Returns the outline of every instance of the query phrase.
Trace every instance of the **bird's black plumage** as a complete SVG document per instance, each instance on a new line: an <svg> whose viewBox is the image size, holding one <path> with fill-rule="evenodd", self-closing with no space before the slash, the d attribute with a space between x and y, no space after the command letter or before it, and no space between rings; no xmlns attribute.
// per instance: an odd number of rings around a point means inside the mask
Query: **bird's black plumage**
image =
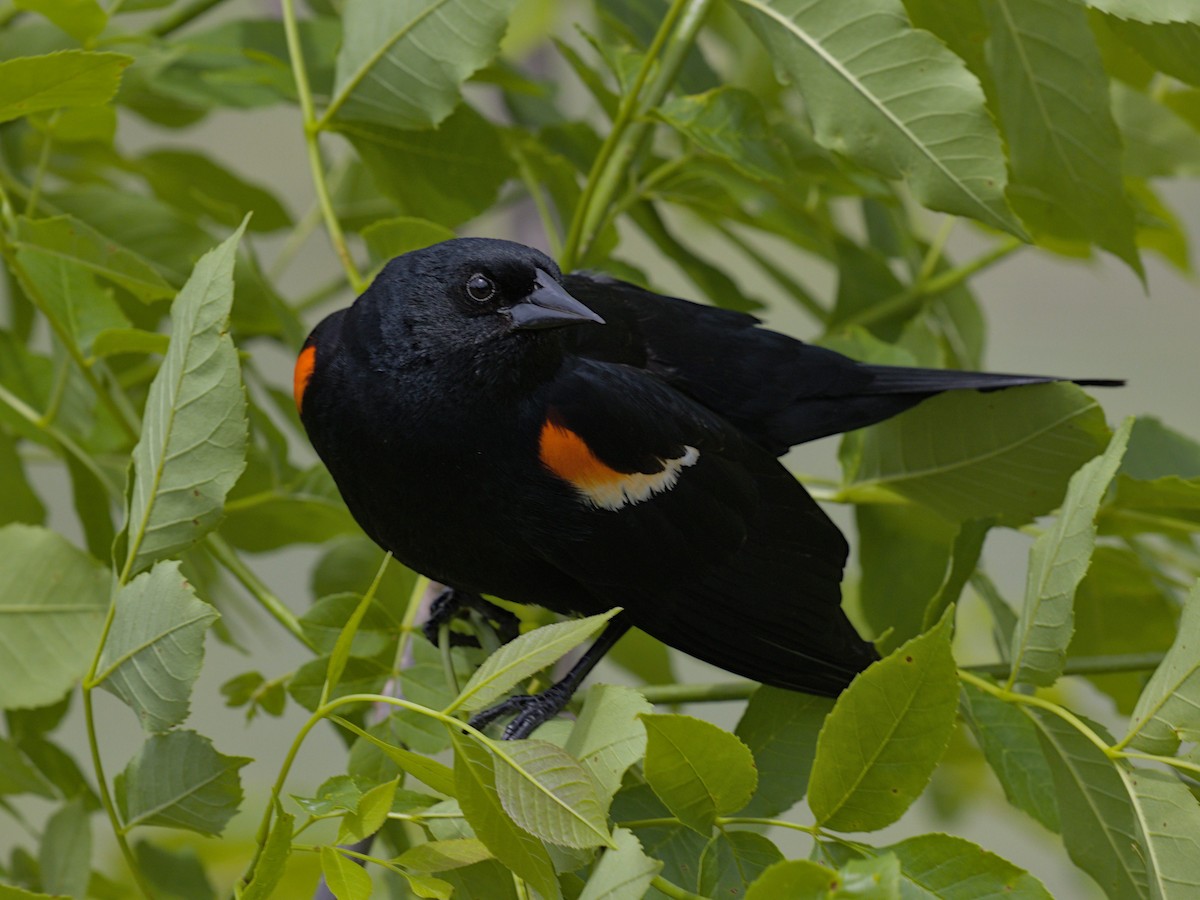
<svg viewBox="0 0 1200 900"><path fill-rule="evenodd" d="M297 400L306 429L357 521L374 540L414 569L467 595L486 593L567 613L595 613L622 606L610 640L631 624L696 657L769 685L834 696L877 656L841 611L839 586L848 549L841 533L775 457L794 444L878 422L944 390L1000 388L1056 380L1052 378L871 366L765 329L750 316L655 294L608 277L579 273L562 276L549 257L516 243L461 238L394 259L353 306L328 316L310 335L297 368ZM524 735L562 703L560 698L522 718L514 733Z"/></svg>

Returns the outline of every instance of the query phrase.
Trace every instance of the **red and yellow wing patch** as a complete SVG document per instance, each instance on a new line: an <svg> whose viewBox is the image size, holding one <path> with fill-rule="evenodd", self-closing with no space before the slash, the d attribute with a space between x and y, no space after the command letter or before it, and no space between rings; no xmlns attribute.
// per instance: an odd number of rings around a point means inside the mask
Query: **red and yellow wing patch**
<svg viewBox="0 0 1200 900"><path fill-rule="evenodd" d="M689 445L681 458L662 460L663 468L656 473L623 473L612 468L599 459L578 434L549 417L543 424L540 434L539 459L552 473L571 484L587 502L596 507L614 510L649 499L652 495L671 489L678 480L682 468L693 465L699 458L699 451Z"/></svg>
<svg viewBox="0 0 1200 900"><path fill-rule="evenodd" d="M301 412L305 392L314 370L316 359L316 346L315 344L304 347L298 357L294 369L294 398L297 410Z"/></svg>

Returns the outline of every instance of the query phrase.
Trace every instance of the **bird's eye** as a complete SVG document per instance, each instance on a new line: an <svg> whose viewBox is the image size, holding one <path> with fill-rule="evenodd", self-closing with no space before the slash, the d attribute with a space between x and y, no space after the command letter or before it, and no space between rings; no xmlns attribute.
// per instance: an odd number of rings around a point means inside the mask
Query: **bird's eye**
<svg viewBox="0 0 1200 900"><path fill-rule="evenodd" d="M466 290L469 296L474 300L480 302L485 302L491 299L496 293L496 287L493 281L481 273L476 273L469 278L466 284Z"/></svg>

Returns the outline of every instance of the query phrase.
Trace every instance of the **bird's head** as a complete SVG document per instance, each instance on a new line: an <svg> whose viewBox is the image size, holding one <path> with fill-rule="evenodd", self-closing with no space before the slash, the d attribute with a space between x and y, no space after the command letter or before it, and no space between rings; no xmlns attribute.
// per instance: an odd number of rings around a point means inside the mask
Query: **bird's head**
<svg viewBox="0 0 1200 900"><path fill-rule="evenodd" d="M569 325L604 322L601 317L567 293L560 283L561 274L556 263L540 251L517 243L495 239L466 238L447 241L394 258L355 304L373 319L385 344L393 348L408 348L415 353L439 353L458 348L487 346L499 341L525 340L534 333Z"/></svg>

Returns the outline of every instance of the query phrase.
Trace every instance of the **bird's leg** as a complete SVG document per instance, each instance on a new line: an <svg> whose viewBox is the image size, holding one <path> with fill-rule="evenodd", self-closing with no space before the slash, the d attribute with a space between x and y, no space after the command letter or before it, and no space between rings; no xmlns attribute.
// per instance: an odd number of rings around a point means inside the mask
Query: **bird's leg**
<svg viewBox="0 0 1200 900"><path fill-rule="evenodd" d="M447 586L431 603L428 617L421 629L430 643L437 645L439 629L473 610L480 613L484 620L496 633L501 643L507 643L519 634L519 619L511 612L487 601L475 593L463 591ZM478 641L473 637L456 632L450 632L451 644L455 646L478 646Z"/></svg>
<svg viewBox="0 0 1200 900"><path fill-rule="evenodd" d="M513 696L473 716L468 723L479 730L502 716L517 713L505 728L501 737L506 740L526 738L538 727L562 711L582 682L603 657L632 626L623 613L612 619L599 637L565 676L540 694Z"/></svg>

